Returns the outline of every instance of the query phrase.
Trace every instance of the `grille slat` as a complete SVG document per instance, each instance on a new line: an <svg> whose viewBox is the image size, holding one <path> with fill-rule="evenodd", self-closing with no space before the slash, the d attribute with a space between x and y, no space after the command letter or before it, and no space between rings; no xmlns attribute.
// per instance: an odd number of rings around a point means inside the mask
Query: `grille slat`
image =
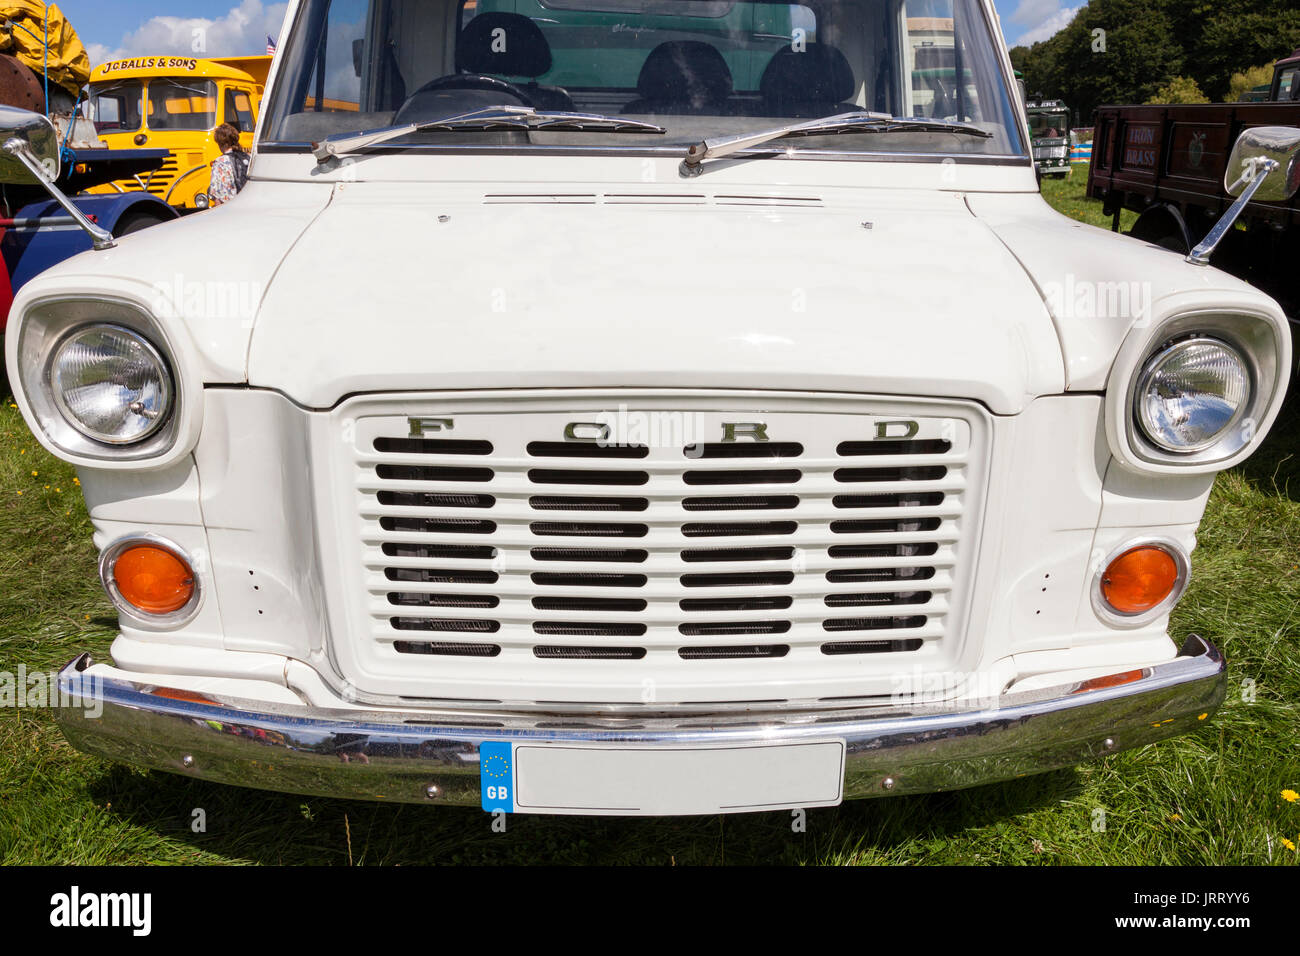
<svg viewBox="0 0 1300 956"><path fill-rule="evenodd" d="M645 648L633 647L610 647L539 645L534 648L534 655L539 658L548 659L591 660L640 660L646 656Z"/></svg>
<svg viewBox="0 0 1300 956"><path fill-rule="evenodd" d="M645 562L639 563L636 570L650 582L672 585L683 574L747 574L757 572L797 573L799 579L852 569L878 571L923 566L934 572L955 566L956 557L950 549L941 548L935 553L929 545L863 545L851 547L874 548L887 553L847 558L828 557L825 551L797 552L793 560L762 563L740 560L686 563L675 550L650 550ZM491 563L386 556L379 553L367 564L384 570L450 570L476 572L488 567L498 571L508 569L517 576L536 571L572 571L577 569L551 567L545 562L536 562L527 550L498 549L498 555ZM590 547L597 539L577 538L571 547ZM536 539L535 546L555 544L564 539ZM622 544L610 539L608 551L623 550ZM608 567L592 571L610 571Z"/></svg>
<svg viewBox="0 0 1300 956"><path fill-rule="evenodd" d="M610 460L645 459L649 453L649 448L642 445L612 445L583 442L531 442L526 447L527 452L531 457L552 458L571 458Z"/></svg>
<svg viewBox="0 0 1300 956"><path fill-rule="evenodd" d="M694 485L682 488L679 475L661 475L651 482L647 472L640 472L647 480L636 486L601 485L593 482L563 483L577 471L565 469L544 469L552 480L534 484L526 474L502 472L492 458L493 470L463 465L442 467L387 463L375 466L374 472L358 475L357 490L372 493L383 490L409 492L464 493L488 490L473 485L474 480L491 481L491 493L501 501L539 497L609 498L630 497L644 498L652 507L681 505L686 510L691 499L729 500L791 498L795 501L826 499L848 494L919 494L938 491L955 496L967 487L961 474L943 468L941 478L899 478L897 469L864 469L873 474L855 489L852 473L860 469L837 468L817 473L802 467L802 477L794 484ZM417 475L445 470L451 474L445 480ZM478 479L476 472L493 471L493 475ZM460 459L464 462L485 459Z"/></svg>
<svg viewBox="0 0 1300 956"><path fill-rule="evenodd" d="M557 496L532 496L529 500L530 507L537 510L596 512L643 512L648 508L648 502L645 498L633 497Z"/></svg>
<svg viewBox="0 0 1300 956"><path fill-rule="evenodd" d="M470 594L426 595L414 592L392 592L397 601L385 596L370 604L373 613L389 615L383 628L387 632L395 615L407 621L493 621L502 628L497 636L503 644L530 640L519 631L539 625L635 625L649 629L658 644L670 640L670 633L722 635L753 633L782 633L795 629L801 641L825 641L825 621L885 621L877 629L889 627L888 622L906 615L937 617L947 610L946 602L932 602L923 606L891 604L872 606L853 605L829 610L823 599L814 599L787 607L766 607L759 604L750 609L722 609L706 611L683 611L677 602L648 602L645 609L618 610L597 602L601 599L588 597L577 603L546 610L530 602L519 602L503 599L496 603L469 604ZM932 624L928 621L912 629L928 631ZM420 604L415 601L431 596L437 603ZM423 630L422 626L411 625L400 629ZM609 590L607 594L616 595L624 592ZM854 630L848 624L839 629ZM449 627L444 622L435 628Z"/></svg>
<svg viewBox="0 0 1300 956"><path fill-rule="evenodd" d="M683 479L687 486L726 485L730 486L753 485L775 485L792 484L798 482L802 476L802 472L796 469L757 469L753 470L720 470L716 471L694 470L685 472Z"/></svg>
<svg viewBox="0 0 1300 956"><path fill-rule="evenodd" d="M952 586L947 569L939 569L922 583L913 584L893 577L888 580L829 582L824 575L801 575L774 595L769 587L742 587L729 591L725 598L710 597L706 592L694 591L684 592L677 577L652 579L635 592L635 598L651 605L658 603L681 607L683 601L713 599L746 601L778 597L822 602L824 598L847 594L895 593L901 591L924 590L937 596ZM465 583L453 588L459 593L490 593L505 601L520 601L525 606L540 592L527 575L515 576L507 575L490 583ZM571 586L548 586L541 592L548 598L586 598L596 594L602 598L612 596L606 591L594 592ZM451 590L446 584L415 581L401 581L401 592L406 593L437 593ZM382 596L394 590L395 580L383 573L369 586L372 593ZM402 568L393 571L419 570Z"/></svg>
<svg viewBox="0 0 1300 956"><path fill-rule="evenodd" d="M897 440L849 441L840 443L837 447L837 454L842 457L925 456L944 456L952 449L952 443L944 438L930 440Z"/></svg>
<svg viewBox="0 0 1300 956"><path fill-rule="evenodd" d="M412 438L377 438L372 445L376 451L387 454L406 455L467 456L485 456L493 453L493 446L490 442L481 440L463 440Z"/></svg>
<svg viewBox="0 0 1300 956"><path fill-rule="evenodd" d="M614 470L588 471L573 469L537 469L528 470L528 480L535 484L566 485L578 485L582 486L595 485L616 487L621 486L638 486L646 484L649 480L649 475L643 471L618 471Z"/></svg>
<svg viewBox="0 0 1300 956"><path fill-rule="evenodd" d="M704 646L678 649L679 656L685 660L710 660L782 658L788 654L791 648L787 645L742 645L733 647L723 646Z"/></svg>
<svg viewBox="0 0 1300 956"><path fill-rule="evenodd" d="M529 525L533 535L544 536L625 538L643 538L648 532L648 527L641 523L583 522L538 521Z"/></svg>
<svg viewBox="0 0 1300 956"><path fill-rule="evenodd" d="M413 654L466 657L496 657L501 653L500 645L489 644L450 642L426 642L398 641L393 645L398 654Z"/></svg>
<svg viewBox="0 0 1300 956"><path fill-rule="evenodd" d="M798 527L797 522L791 521L771 522L735 523L717 523L689 522L681 526L682 534L687 537L726 537L760 535L765 536L794 534Z"/></svg>
<svg viewBox="0 0 1300 956"><path fill-rule="evenodd" d="M415 607L490 609L499 606L500 598L495 595L451 594L407 592L389 592L388 599L390 603L398 606Z"/></svg>
<svg viewBox="0 0 1300 956"><path fill-rule="evenodd" d="M537 561L580 562L590 561L604 563L610 562L619 563L641 563L647 560L648 552L640 549L548 548L532 548L531 553L532 558Z"/></svg>
<svg viewBox="0 0 1300 956"><path fill-rule="evenodd" d="M779 459L798 458L804 454L804 446L798 443L784 442L738 443L706 443L686 446L683 450L684 457L693 460L741 459Z"/></svg>

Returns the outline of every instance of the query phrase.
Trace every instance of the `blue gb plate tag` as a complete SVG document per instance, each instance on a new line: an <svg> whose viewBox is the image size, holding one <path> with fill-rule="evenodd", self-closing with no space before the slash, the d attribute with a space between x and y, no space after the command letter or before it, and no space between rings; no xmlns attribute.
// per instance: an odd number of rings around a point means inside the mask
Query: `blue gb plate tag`
<svg viewBox="0 0 1300 956"><path fill-rule="evenodd" d="M482 742L479 747L481 798L482 809L490 813L495 811L514 812L514 765L511 742Z"/></svg>

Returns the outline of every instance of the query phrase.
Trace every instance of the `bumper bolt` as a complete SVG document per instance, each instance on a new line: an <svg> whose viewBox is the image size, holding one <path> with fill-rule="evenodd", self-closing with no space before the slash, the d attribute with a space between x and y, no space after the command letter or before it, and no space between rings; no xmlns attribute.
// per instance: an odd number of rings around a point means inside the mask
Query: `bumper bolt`
<svg viewBox="0 0 1300 956"><path fill-rule="evenodd" d="M189 768L193 767L195 762L192 755L186 754L188 755L184 755L181 762L184 767Z"/></svg>
<svg viewBox="0 0 1300 956"><path fill-rule="evenodd" d="M887 777L880 783L883 790L890 790L894 789L896 782L893 777Z"/></svg>
<svg viewBox="0 0 1300 956"><path fill-rule="evenodd" d="M437 799L441 794L440 788L437 785L431 784L425 787L425 794L428 799Z"/></svg>

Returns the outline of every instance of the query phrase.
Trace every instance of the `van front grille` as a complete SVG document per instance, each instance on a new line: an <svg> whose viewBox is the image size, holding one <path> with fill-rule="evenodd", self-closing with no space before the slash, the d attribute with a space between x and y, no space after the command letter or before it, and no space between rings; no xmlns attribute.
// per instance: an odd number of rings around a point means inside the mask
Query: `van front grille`
<svg viewBox="0 0 1300 956"><path fill-rule="evenodd" d="M339 658L365 663L347 677L365 690L433 698L507 695L500 682L519 683L522 699L548 699L523 688L555 688L556 700L582 693L595 700L623 700L645 675L673 700L706 693L685 688L703 681L716 699L772 699L807 683L835 696L859 680L941 663L957 649L948 646L973 519L969 511L984 431L978 413L941 416L893 403L885 414L742 409L735 412L646 409L644 413L703 418L694 441L620 443L589 423L601 421L591 410L545 413L447 408L432 400L406 412L354 415L353 462L368 637ZM453 422L438 439L412 433L424 419Z"/></svg>

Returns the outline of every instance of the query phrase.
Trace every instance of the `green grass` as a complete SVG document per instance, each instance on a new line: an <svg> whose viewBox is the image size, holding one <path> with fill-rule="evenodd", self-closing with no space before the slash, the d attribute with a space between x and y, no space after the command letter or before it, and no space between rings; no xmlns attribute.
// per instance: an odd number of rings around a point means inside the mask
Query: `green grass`
<svg viewBox="0 0 1300 956"><path fill-rule="evenodd" d="M1246 466L1219 478L1201 532L1192 586L1171 623L1176 637L1199 631L1219 642L1230 661L1231 690L1225 710L1196 734L1108 758L1099 764L956 793L866 801L808 813L806 834L791 833L790 816L784 813L661 820L514 817L506 834L492 834L487 816L474 809L379 805L242 790L116 765L71 750L43 711L0 709L0 860L12 863L321 863L330 864L507 863L1142 864L1297 864L1283 837L1300 844L1300 803L1285 803L1281 790L1300 790L1300 566L1300 402L1292 403L1260 452ZM0 417L0 671L55 669L83 649L105 658L113 635L114 613L97 585L90 526L71 470L42 451L6 399ZM1083 197L1083 174L1046 188L1057 207L1093 224L1108 225ZM195 808L206 811L206 833L190 831ZM1243 681L1255 681L1255 702L1242 701ZM1105 832L1093 832L1094 810L1106 813Z"/></svg>
<svg viewBox="0 0 1300 956"><path fill-rule="evenodd" d="M1042 195L1058 211L1076 220L1109 230L1112 222L1111 217L1103 214L1101 202L1087 198L1086 191L1088 174L1086 166L1074 166L1067 177L1061 178L1049 177L1044 179L1041 186ZM1137 219L1137 214L1125 209L1121 214L1121 230L1128 231Z"/></svg>

